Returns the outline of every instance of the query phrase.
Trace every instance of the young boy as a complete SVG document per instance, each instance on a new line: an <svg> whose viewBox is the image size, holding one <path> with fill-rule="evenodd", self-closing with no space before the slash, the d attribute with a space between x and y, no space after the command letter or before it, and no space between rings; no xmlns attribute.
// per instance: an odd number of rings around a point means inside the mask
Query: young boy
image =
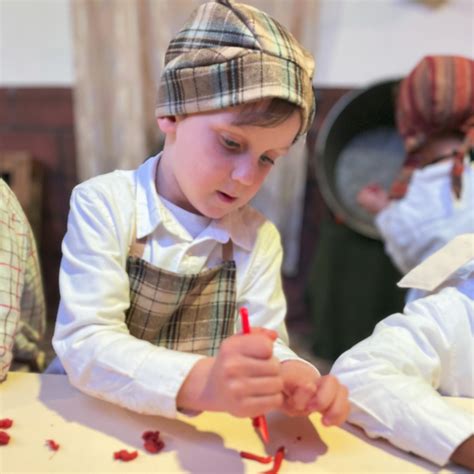
<svg viewBox="0 0 474 474"><path fill-rule="evenodd" d="M341 424L348 412L347 392L333 376L323 377L288 348L284 319L286 308L280 274L282 251L276 227L247 205L271 169L298 137L306 133L314 116L313 59L280 24L257 9L228 1L215 1L200 6L169 45L159 88L156 112L160 128L166 136L163 152L133 171L117 171L80 184L73 193L60 273L61 300L53 344L72 384L87 393L139 412L175 417L177 409L223 411L242 417L259 415L275 409L294 415L305 415L316 410L322 413L325 424ZM253 331L250 335L241 335L238 309L247 306Z"/></svg>
<svg viewBox="0 0 474 474"><path fill-rule="evenodd" d="M469 162L474 149L474 61L468 58L452 56L429 56L422 59L408 76L401 81L396 107L396 116L398 130L404 141L407 157L399 177L395 180L389 193L378 186L370 185L362 189L358 196L358 203L375 216L375 223L385 243L385 250L402 273L406 273L457 235L468 232L474 232L474 171ZM413 299L415 292L410 292L408 300Z"/></svg>
<svg viewBox="0 0 474 474"><path fill-rule="evenodd" d="M339 357L331 371L350 388L351 411L349 421L360 426L372 437L383 437L401 449L415 453L441 466L450 460L474 470L474 414L466 412L446 402L439 394L457 397L474 397L474 234L466 234L457 237L405 276L398 286L417 288L432 293L406 305L403 314L395 314L378 323L372 335Z"/></svg>
<svg viewBox="0 0 474 474"><path fill-rule="evenodd" d="M35 240L31 228L18 200L12 191L4 181L0 178L0 382L4 381L13 362L23 365L28 365L32 370L40 371L44 370L45 355L38 345L44 333L46 314L41 275Z"/></svg>

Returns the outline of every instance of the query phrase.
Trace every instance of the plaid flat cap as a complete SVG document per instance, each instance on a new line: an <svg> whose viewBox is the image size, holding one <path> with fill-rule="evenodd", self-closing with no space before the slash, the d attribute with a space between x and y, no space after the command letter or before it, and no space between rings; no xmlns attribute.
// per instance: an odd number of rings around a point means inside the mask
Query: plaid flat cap
<svg viewBox="0 0 474 474"><path fill-rule="evenodd" d="M206 3L197 8L183 27L170 42L165 58L165 66L159 83L156 116L182 115L215 110L268 98L281 98L297 105L302 110L302 126L299 134L307 133L314 116L315 101L312 85L314 61L309 52L304 49L285 27L263 12L253 7L228 0L220 0Z"/></svg>

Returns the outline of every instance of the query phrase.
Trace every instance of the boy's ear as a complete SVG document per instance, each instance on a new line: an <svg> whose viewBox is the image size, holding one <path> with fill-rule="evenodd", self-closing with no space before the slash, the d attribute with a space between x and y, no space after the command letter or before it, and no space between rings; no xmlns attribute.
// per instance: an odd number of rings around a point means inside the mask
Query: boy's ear
<svg viewBox="0 0 474 474"><path fill-rule="evenodd" d="M157 118L157 122L158 126L162 132L166 134L171 133L175 133L177 124L177 120L176 116L167 116L165 117L159 117Z"/></svg>

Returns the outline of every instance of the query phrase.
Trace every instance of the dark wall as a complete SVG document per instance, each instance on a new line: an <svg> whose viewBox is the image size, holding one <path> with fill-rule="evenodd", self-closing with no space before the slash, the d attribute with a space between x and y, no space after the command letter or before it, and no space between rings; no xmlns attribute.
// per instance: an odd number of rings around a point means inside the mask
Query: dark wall
<svg viewBox="0 0 474 474"><path fill-rule="evenodd" d="M298 271L296 276L289 278L284 278L284 287L288 304L287 325L290 332L308 335L312 330L312 322L308 315L308 309L305 303L304 291L313 258L319 235L319 224L324 216L328 215L329 211L320 193L316 179L314 149L318 131L324 119L331 108L350 89L327 89L316 89L316 100L317 104L315 120L307 138L308 155L307 166L307 176L300 247L300 253Z"/></svg>
<svg viewBox="0 0 474 474"><path fill-rule="evenodd" d="M43 189L41 206L41 235L37 236L43 272L48 309L48 320L54 320L58 303L58 271L61 255L60 244L65 232L70 193L76 182L75 162L76 158L74 135L73 104L72 92L71 88L0 88L0 151L26 151L39 163L43 172Z"/></svg>

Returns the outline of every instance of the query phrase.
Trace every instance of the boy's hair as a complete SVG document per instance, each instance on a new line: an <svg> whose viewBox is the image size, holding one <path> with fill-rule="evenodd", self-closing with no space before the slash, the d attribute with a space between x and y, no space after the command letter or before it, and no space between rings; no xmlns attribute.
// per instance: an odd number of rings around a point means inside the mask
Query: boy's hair
<svg viewBox="0 0 474 474"><path fill-rule="evenodd" d="M299 107L295 104L279 98L274 98L267 101L250 102L243 105L237 114L236 118L231 122L235 125L251 125L263 127L273 127L282 123L292 115L296 111L300 111Z"/></svg>
<svg viewBox="0 0 474 474"><path fill-rule="evenodd" d="M297 106L301 110L302 123L299 134L307 133L313 119L315 104L312 82L314 62L311 56L283 26L262 11L247 5L224 0L205 3L197 8L183 27L170 42L165 58L165 66L159 83L156 112L157 116L183 115L211 111L274 98L278 98Z"/></svg>

